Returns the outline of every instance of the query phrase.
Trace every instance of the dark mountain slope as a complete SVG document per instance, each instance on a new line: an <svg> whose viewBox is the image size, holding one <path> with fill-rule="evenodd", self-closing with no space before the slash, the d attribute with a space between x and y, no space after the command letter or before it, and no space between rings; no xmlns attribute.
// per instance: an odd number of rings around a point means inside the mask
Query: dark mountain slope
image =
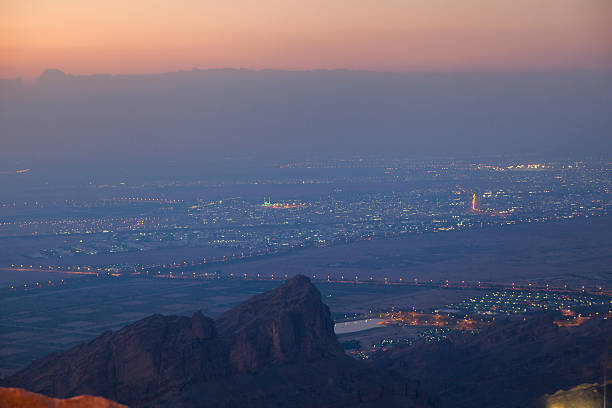
<svg viewBox="0 0 612 408"><path fill-rule="evenodd" d="M56 353L36 361L7 380L7 385L21 387L55 397L67 397L84 394L99 395L135 407L267 407L271 406L304 407L395 406L407 407L428 406L418 384L385 369L374 369L345 356L335 336L329 310L322 302L319 291L304 276L297 276L276 289L254 297L222 315L215 321L197 312L190 318L186 317L153 315L115 332L105 333L91 342L61 353Z"/></svg>
<svg viewBox="0 0 612 408"><path fill-rule="evenodd" d="M547 314L531 318L527 320L499 322L477 335L459 335L436 344L420 344L413 347L394 350L376 355L372 364L379 367L392 368L411 378L420 379L426 392L439 398L439 405L443 408L482 407L489 406L493 407L522 408L532 403L545 394L551 394L560 389L566 389L582 383L592 383L602 379L604 365L612 367L612 320L593 319L578 327L561 328L553 324L553 316Z"/></svg>

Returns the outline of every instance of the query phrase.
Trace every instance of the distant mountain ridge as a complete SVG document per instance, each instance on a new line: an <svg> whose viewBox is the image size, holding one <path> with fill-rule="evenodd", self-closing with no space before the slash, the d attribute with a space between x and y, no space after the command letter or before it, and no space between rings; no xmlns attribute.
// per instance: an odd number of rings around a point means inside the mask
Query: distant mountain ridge
<svg viewBox="0 0 612 408"><path fill-rule="evenodd" d="M372 369L346 356L336 338L328 307L322 303L319 291L303 276L297 276L276 289L254 297L213 320L196 311L192 317L153 315L114 332L107 332L92 341L62 353L53 354L36 361L7 380L7 384L56 397L68 397L81 394L98 395L135 407L240 407L289 406L300 407L363 406L383 404L390 407L424 407L429 405L417 382L407 380L387 370Z"/></svg>

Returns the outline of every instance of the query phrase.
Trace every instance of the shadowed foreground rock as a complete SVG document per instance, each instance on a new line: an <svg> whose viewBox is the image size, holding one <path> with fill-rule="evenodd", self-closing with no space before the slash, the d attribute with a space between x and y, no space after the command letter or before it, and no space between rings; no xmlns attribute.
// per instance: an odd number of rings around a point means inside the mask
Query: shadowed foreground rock
<svg viewBox="0 0 612 408"><path fill-rule="evenodd" d="M21 387L55 397L66 397L85 394L101 396L136 407L285 407L348 407L352 406L425 407L428 403L417 382L408 380L389 370L371 368L346 356L336 338L329 310L322 302L319 292L305 276L297 276L278 288L254 297L213 320L197 312L191 317L153 315L114 332L107 332L94 340L62 353L53 354L36 361L7 380L7 385Z"/></svg>
<svg viewBox="0 0 612 408"><path fill-rule="evenodd" d="M30 392L23 389L15 388L8 388L0 387L0 407L5 408L127 408L126 406L100 397L88 396L79 396L68 399L59 399L47 397L43 395Z"/></svg>

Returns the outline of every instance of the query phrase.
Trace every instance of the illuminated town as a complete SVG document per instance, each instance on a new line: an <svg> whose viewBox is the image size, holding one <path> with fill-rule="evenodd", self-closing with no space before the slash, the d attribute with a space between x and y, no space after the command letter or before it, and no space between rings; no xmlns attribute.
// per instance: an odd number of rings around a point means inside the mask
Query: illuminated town
<svg viewBox="0 0 612 408"><path fill-rule="evenodd" d="M439 342L455 332L474 334L493 323L497 319L523 319L539 313L553 313L555 325L563 328L580 326L589 319L612 319L612 295L591 295L579 293L569 293L561 291L517 290L482 290L480 295L457 303L420 311L413 308L403 309L402 308L350 316L346 316L342 321L364 322L368 319L376 319L377 327L396 328L393 334L379 331L380 335L375 336L368 332L362 333L358 330L340 335L348 354L359 359L368 359L373 352L389 349L394 346L410 346L418 342Z"/></svg>
<svg viewBox="0 0 612 408"><path fill-rule="evenodd" d="M360 158L325 162L302 162L279 165L275 178L225 182L221 181L132 185L124 182L114 185L88 185L91 199L62 199L41 194L36 200L4 201L0 202L0 237L13 238L30 237L28 243L7 267L66 268L113 268L117 270L139 270L151 273L179 267L229 262L293 251L310 247L323 247L350 242L415 234L470 230L526 223L540 223L608 215L611 207L612 171L610 162L551 161L530 163L512 161L486 162L385 160ZM300 171L306 176L310 170L321 170L329 172L325 177L286 178L284 171ZM172 249L172 258L159 263L147 261L144 255ZM240 196L224 196L216 190L237 187L255 189L252 193ZM363 169L366 175L347 177L333 173L345 169ZM33 212L48 214L31 218Z"/></svg>

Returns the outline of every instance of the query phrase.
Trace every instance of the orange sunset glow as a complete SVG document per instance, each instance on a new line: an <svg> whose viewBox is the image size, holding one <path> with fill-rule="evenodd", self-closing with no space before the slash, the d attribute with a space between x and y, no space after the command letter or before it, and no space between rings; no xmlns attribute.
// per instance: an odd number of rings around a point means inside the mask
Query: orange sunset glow
<svg viewBox="0 0 612 408"><path fill-rule="evenodd" d="M37 77L45 68L58 68L74 74L113 73L152 73L193 68L240 67L254 69L334 69L338 68L395 71L426 70L490 70L495 71L577 69L612 69L612 3L608 0L466 0L458 1L436 0L352 0L282 0L194 1L144 0L95 2L72 0L4 0L0 7L0 78Z"/></svg>

